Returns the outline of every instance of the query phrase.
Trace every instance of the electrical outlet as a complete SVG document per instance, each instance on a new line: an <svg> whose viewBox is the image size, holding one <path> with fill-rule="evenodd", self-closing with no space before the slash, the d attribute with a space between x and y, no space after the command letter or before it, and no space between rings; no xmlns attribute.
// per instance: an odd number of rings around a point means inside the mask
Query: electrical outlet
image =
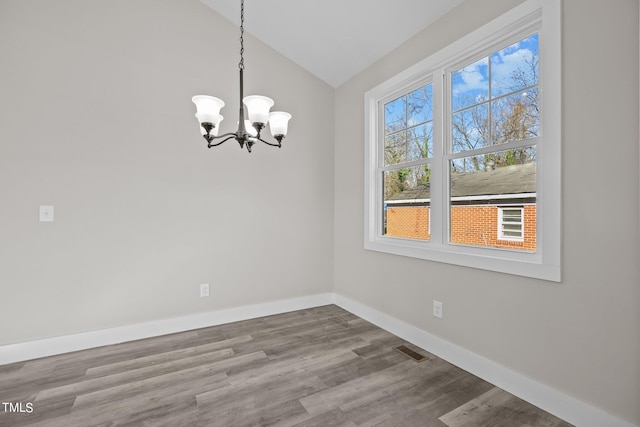
<svg viewBox="0 0 640 427"><path fill-rule="evenodd" d="M433 300L433 315L434 317L442 319L443 311L443 306L442 302L435 300Z"/></svg>
<svg viewBox="0 0 640 427"><path fill-rule="evenodd" d="M208 292L210 291L209 284L201 284L200 287L200 297L208 297L210 293Z"/></svg>

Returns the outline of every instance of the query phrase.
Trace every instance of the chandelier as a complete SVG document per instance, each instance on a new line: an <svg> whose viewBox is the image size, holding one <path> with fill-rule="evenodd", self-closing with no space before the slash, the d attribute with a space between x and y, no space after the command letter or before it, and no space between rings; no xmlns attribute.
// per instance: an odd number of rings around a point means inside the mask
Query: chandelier
<svg viewBox="0 0 640 427"><path fill-rule="evenodd" d="M202 135L206 140L209 148L220 145L231 139L235 139L243 149L245 145L249 153L254 144L259 141L271 146L280 147L282 140L286 135L291 114L280 111L269 112L275 102L266 96L254 95L244 97L243 92L244 50L244 0L241 0L240 50L239 75L239 85L240 101L238 127L237 131L218 135L220 123L223 119L220 110L226 104L220 99L212 96L202 95L193 96L192 100L198 109L195 115L199 122ZM269 142L262 139L261 133L268 123L272 136L277 142ZM245 105L247 109L248 120L245 120Z"/></svg>

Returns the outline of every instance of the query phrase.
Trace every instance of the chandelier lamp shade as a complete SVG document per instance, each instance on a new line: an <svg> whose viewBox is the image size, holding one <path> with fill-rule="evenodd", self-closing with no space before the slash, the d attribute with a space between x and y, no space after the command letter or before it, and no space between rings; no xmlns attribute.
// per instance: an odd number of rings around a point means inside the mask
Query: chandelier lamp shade
<svg viewBox="0 0 640 427"><path fill-rule="evenodd" d="M238 127L236 131L219 135L219 131L223 116L219 113L226 104L221 99L206 95L197 95L192 98L197 110L195 115L200 125L200 132L207 142L209 148L220 145L231 139L235 139L243 149L245 146L250 153L254 144L259 141L271 146L280 147L283 140L287 134L289 121L291 117L290 113L279 111L269 111L274 104L272 99L265 96L256 95L244 96L243 89L244 54L244 0L241 0L240 48L239 77L239 110ZM268 124L270 131L276 142L270 142L263 139L261 133Z"/></svg>

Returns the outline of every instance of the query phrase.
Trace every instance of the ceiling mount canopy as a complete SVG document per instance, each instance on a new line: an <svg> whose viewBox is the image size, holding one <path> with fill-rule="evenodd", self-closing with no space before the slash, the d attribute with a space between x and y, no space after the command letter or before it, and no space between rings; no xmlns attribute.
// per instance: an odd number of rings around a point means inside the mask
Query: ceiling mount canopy
<svg viewBox="0 0 640 427"><path fill-rule="evenodd" d="M254 144L259 141L271 146L281 147L281 143L287 134L288 122L291 118L290 113L279 111L269 112L275 102L266 96L254 95L244 97L243 90L244 50L244 0L241 0L240 25L240 61L238 65L239 71L239 88L240 98L238 129L234 132L218 135L220 123L224 119L220 112L225 103L221 99L206 95L198 95L191 98L198 110L195 115L200 124L200 130L207 143L208 148L220 145L231 139L235 139L242 148L246 147L250 153ZM262 139L261 133L268 123L271 133L276 142L269 142ZM246 106L248 119L245 119L245 107Z"/></svg>

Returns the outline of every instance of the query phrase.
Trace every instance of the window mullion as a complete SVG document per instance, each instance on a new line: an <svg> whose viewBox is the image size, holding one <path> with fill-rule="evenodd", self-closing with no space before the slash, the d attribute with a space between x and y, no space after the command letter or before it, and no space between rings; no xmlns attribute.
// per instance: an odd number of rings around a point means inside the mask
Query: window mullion
<svg viewBox="0 0 640 427"><path fill-rule="evenodd" d="M531 146L536 146L539 139L539 137L533 138L518 140L514 140L500 144L492 145L471 150L464 150L446 155L445 156L449 160L460 158L476 156L493 153L497 151L503 151L516 149Z"/></svg>
<svg viewBox="0 0 640 427"><path fill-rule="evenodd" d="M444 70L439 70L434 73L433 86L433 150L434 160L431 164L431 195L430 224L431 242L435 245L441 246L445 243L448 227L448 218L445 200L447 193L444 189L448 182L447 169L444 165L446 123L444 111L447 106L445 90L445 75Z"/></svg>
<svg viewBox="0 0 640 427"><path fill-rule="evenodd" d="M419 166L426 165L432 163L432 158L425 158L402 163L392 164L385 166L380 167L379 170L383 172L388 171Z"/></svg>
<svg viewBox="0 0 640 427"><path fill-rule="evenodd" d="M494 134L493 111L493 105L492 82L492 54L489 54L487 64L488 72L487 70L488 80L488 109L487 116L489 132L489 144L494 146Z"/></svg>

